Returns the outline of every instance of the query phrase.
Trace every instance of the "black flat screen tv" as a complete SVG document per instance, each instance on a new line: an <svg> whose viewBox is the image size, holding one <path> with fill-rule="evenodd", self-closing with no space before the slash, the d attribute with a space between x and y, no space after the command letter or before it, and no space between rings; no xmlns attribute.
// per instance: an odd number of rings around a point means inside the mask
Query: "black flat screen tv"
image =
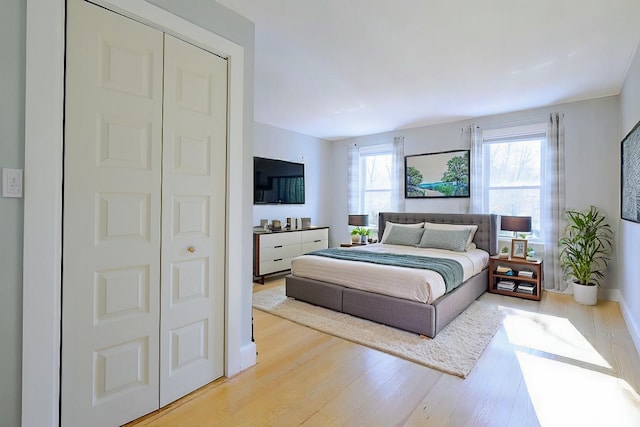
<svg viewBox="0 0 640 427"><path fill-rule="evenodd" d="M305 198L304 169L304 164L280 160L258 157L254 157L254 204L305 204Z"/></svg>

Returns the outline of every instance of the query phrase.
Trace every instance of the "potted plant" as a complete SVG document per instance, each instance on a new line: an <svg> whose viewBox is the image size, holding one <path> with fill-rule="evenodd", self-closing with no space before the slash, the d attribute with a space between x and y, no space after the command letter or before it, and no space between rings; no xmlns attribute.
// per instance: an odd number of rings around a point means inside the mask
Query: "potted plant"
<svg viewBox="0 0 640 427"><path fill-rule="evenodd" d="M352 239L352 243L357 243L366 244L367 242L368 237L370 234L370 230L366 228L357 226L351 232Z"/></svg>
<svg viewBox="0 0 640 427"><path fill-rule="evenodd" d="M499 254L499 258L509 258L509 249L507 246L503 246Z"/></svg>
<svg viewBox="0 0 640 427"><path fill-rule="evenodd" d="M360 241L360 236L358 233L357 228L353 228L355 229L351 230L351 239L352 243L359 243Z"/></svg>
<svg viewBox="0 0 640 427"><path fill-rule="evenodd" d="M369 239L370 234L370 230L368 229L364 229L364 227L360 234L361 238L361 243L363 244L367 244Z"/></svg>
<svg viewBox="0 0 640 427"><path fill-rule="evenodd" d="M535 251L532 246L528 246L527 251L526 259L529 261L536 261L535 255Z"/></svg>
<svg viewBox="0 0 640 427"><path fill-rule="evenodd" d="M612 249L613 235L612 229L594 205L584 211L566 210L565 213L567 224L564 237L558 240L561 248L560 260L566 278L570 278L574 280L573 286L574 300L582 304L593 305L597 303L597 287L603 277L609 261Z"/></svg>

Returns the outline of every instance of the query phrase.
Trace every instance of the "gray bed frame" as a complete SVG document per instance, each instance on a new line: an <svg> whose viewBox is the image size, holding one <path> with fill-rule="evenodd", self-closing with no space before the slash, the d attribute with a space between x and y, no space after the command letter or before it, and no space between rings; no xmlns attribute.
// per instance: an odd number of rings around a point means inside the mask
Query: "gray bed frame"
<svg viewBox="0 0 640 427"><path fill-rule="evenodd" d="M488 289L488 270L486 269L459 286L451 292L444 295L430 304L426 304L350 288L322 281L289 275L285 279L287 296L316 305L324 307L433 338L445 326ZM388 222L405 224L423 222L454 224L476 224L478 228L473 240L478 248L486 250L491 255L496 255L498 246L497 238L498 224L498 216L491 214L449 214L427 213L379 213L379 222L378 235L382 237L387 220Z"/></svg>

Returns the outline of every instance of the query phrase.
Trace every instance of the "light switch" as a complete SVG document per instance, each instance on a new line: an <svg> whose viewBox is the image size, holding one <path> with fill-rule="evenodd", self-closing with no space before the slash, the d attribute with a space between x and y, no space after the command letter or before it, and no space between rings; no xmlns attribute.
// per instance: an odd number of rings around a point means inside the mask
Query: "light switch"
<svg viewBox="0 0 640 427"><path fill-rule="evenodd" d="M2 168L2 196L6 198L21 198L23 195L23 169L16 169Z"/></svg>

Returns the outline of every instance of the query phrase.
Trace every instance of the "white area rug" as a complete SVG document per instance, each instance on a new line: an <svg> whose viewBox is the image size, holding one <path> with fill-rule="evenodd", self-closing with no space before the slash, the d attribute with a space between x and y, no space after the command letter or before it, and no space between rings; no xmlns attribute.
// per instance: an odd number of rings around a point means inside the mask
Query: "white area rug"
<svg viewBox="0 0 640 427"><path fill-rule="evenodd" d="M497 306L480 301L476 301L448 325L433 339L425 338L415 334L302 302L285 296L284 286L253 293L253 306L258 309L311 328L409 360L446 373L466 378L480 356L491 340L504 318L504 314Z"/></svg>

